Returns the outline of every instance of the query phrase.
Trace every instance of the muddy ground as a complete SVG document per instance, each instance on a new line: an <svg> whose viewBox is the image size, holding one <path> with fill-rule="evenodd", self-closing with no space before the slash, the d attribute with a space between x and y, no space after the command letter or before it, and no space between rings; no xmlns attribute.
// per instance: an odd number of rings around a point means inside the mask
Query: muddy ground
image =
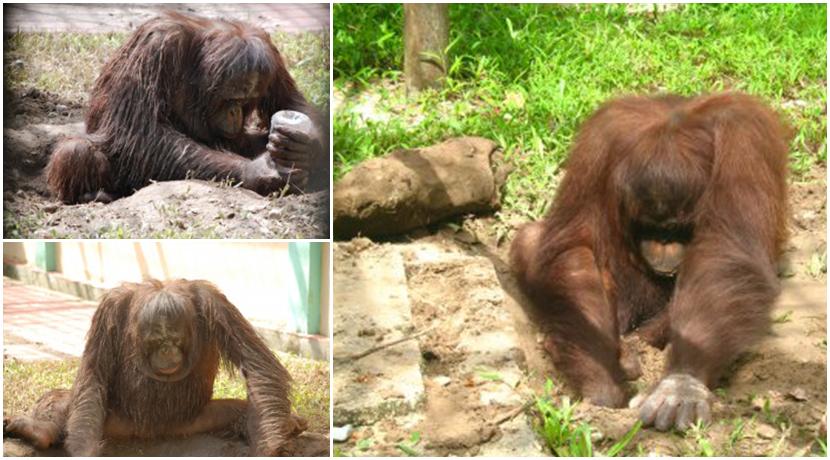
<svg viewBox="0 0 830 460"><path fill-rule="evenodd" d="M329 234L329 192L319 192L314 194L263 197L244 189L231 187L217 182L193 181L177 181L151 184L132 195L107 204L93 203L78 205L64 205L49 195L42 173L54 143L64 136L83 132L83 106L81 102L64 100L57 95L37 90L23 92L5 92L3 143L4 147L3 190L4 218L3 226L5 238L280 238L284 239L327 238Z"/></svg>
<svg viewBox="0 0 830 460"><path fill-rule="evenodd" d="M555 400L571 394L541 347L541 335L527 314L506 263L509 241L500 241L497 222L491 217L473 217L446 225L438 225L382 244L363 239L335 244L335 426L347 427L348 440L336 445L336 452L347 455L550 455L537 433L538 418L531 401L542 394L546 378L553 379ZM629 455L671 455L782 456L815 455L821 452L816 440L826 417L826 240L825 169L819 168L791 185L791 240L780 269L783 292L773 311L774 324L771 333L759 345L741 358L716 393L712 424L701 432L661 433L651 429L642 430L622 453ZM636 423L636 411L629 409L610 409L578 404L575 419L592 425L595 451L603 453ZM634 340L644 373L631 390L647 388L660 378L664 353ZM360 350L375 350L364 357L354 356ZM383 305L376 312L371 305ZM389 288L397 282L401 289Z"/></svg>

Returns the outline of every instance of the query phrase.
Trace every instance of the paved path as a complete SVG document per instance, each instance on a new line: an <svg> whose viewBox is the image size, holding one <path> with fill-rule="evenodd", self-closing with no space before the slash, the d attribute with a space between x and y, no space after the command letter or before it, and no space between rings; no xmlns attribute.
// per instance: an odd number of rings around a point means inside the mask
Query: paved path
<svg viewBox="0 0 830 460"><path fill-rule="evenodd" d="M97 304L70 296L23 284L4 277L3 284L3 332L4 338L3 349L5 358L16 358L24 361L43 360L57 360L72 356L80 356L84 347L86 334Z"/></svg>
<svg viewBox="0 0 830 460"><path fill-rule="evenodd" d="M219 4L136 4L4 4L4 33L22 32L85 32L90 33L130 31L147 20L157 15L159 11L166 8L182 12L196 13L211 18L230 18L243 20L257 25L269 31L297 32L315 30L329 30L329 4L255 4L221 3Z"/></svg>

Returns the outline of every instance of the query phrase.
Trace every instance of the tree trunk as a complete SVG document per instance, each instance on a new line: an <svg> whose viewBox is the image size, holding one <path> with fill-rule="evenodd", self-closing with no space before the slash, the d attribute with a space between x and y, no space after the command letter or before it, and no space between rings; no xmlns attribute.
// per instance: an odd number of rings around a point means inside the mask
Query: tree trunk
<svg viewBox="0 0 830 460"><path fill-rule="evenodd" d="M442 79L446 73L446 60L445 51L448 45L449 33L448 4L404 4L404 37L405 45L404 68L406 80L407 91L419 91L426 88L439 87Z"/></svg>

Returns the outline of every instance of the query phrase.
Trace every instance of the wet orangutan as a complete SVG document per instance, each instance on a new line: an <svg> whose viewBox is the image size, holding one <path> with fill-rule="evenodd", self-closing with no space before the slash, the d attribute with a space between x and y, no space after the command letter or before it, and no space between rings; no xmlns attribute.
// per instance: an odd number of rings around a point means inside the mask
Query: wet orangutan
<svg viewBox="0 0 830 460"><path fill-rule="evenodd" d="M105 65L93 88L86 118L86 135L63 140L56 145L46 169L47 183L51 192L65 203L96 201L108 202L117 197L128 195L151 182L190 178L228 180L264 195L277 191L315 190L328 186L327 134L322 118L303 97L287 70L280 54L264 30L242 22L210 19L170 12L142 24ZM293 110L310 116L315 128L312 133L281 125L270 136L266 125L274 113L281 110Z"/></svg>
<svg viewBox="0 0 830 460"><path fill-rule="evenodd" d="M711 390L737 356L762 336L769 325L769 311L779 292L776 264L786 238L787 132L776 114L751 96L730 93L691 98L673 96L624 98L608 102L582 126L568 161L566 173L550 210L544 220L521 227L511 246L511 264L521 287L542 317L547 335L545 346L556 364L583 397L595 404L620 408L628 399L625 382L640 375L638 358L621 349L620 336L636 330L650 344L669 349L663 378L656 387L632 400L644 423L662 430L688 427L697 420L709 420Z"/></svg>
<svg viewBox="0 0 830 460"><path fill-rule="evenodd" d="M253 455L266 456L291 454L292 440L306 428L307 423L292 412L289 397L291 377L248 322L223 294L208 282L179 280L168 282L150 281L139 284L125 284L106 293L94 315L77 375L72 390L52 390L39 400L32 414L4 419L4 435L26 439L39 449L62 444L72 456L100 456L103 440L118 439L180 437L209 432L239 433L248 440ZM239 368L247 381L248 400L211 399L220 360Z"/></svg>

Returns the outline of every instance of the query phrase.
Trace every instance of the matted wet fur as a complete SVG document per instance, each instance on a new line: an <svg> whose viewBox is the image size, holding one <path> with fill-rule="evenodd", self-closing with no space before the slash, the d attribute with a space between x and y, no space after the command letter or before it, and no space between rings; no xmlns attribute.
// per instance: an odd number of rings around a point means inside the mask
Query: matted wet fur
<svg viewBox="0 0 830 460"><path fill-rule="evenodd" d="M619 336L638 329L647 341L661 348L669 344L664 383L651 393L640 412L644 421L661 429L686 427L692 421L709 417L705 385L712 388L739 354L759 339L769 327L769 311L780 289L775 266L786 238L787 131L773 111L748 95L731 93L689 98L674 96L621 98L607 103L582 125L567 163L567 171L546 219L521 227L511 246L511 262L521 287L546 320L546 347L556 363L582 396L597 404L619 408L628 400L625 381L639 376L638 358L622 351Z"/></svg>
<svg viewBox="0 0 830 460"><path fill-rule="evenodd" d="M62 443L70 454L76 456L100 455L104 439L150 438L189 435L205 432L237 432L247 437L253 455L267 456L291 454L293 439L308 427L306 422L292 413L289 398L291 377L241 314L214 286L205 281L178 280L169 282L150 281L139 284L125 284L106 293L94 315L79 369L72 390L53 390L41 398L30 416L18 416L4 421L4 434L26 439L40 449ZM221 361L238 368L247 380L248 400L211 400L214 382ZM153 358L159 349L158 338L147 332L179 325L167 334L176 338L177 371L153 376ZM150 328L138 330L142 321L150 324ZM162 357L172 355L165 347Z"/></svg>
<svg viewBox="0 0 830 460"><path fill-rule="evenodd" d="M108 200L129 194L153 181L178 180L184 178L230 180L263 195L282 190L288 183L314 192L328 186L327 134L323 117L306 101L288 72L280 54L263 29L238 21L209 19L167 11L161 16L142 24L115 53L96 80L86 117L86 136L67 139L56 145L46 169L47 182L51 192L65 203ZM307 114L317 126L318 136L311 139L289 135L278 139L266 152L268 141L267 121L278 110L294 110ZM311 183L306 187L309 172Z"/></svg>

